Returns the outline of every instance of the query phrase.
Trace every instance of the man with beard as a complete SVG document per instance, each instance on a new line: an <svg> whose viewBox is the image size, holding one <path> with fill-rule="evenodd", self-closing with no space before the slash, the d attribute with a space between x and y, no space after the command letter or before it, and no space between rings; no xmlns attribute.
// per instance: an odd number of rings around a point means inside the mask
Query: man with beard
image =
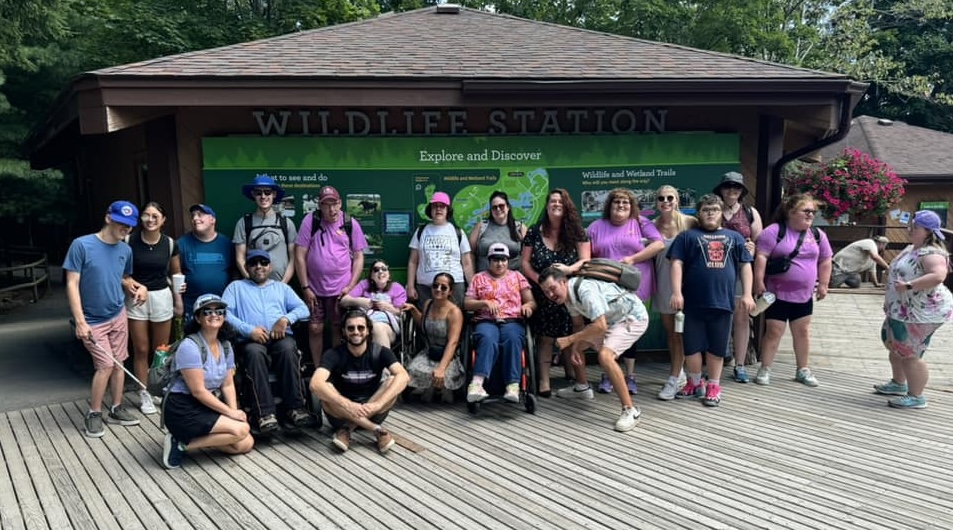
<svg viewBox="0 0 953 530"><path fill-rule="evenodd" d="M381 424L408 383L408 375L391 350L369 341L372 320L362 310L350 310L344 315L343 324L346 339L344 343L325 352L321 359L321 364L311 380L310 391L321 400L323 410L335 431L332 442L341 452L349 450L352 431L359 428L375 433L378 449L383 455L394 445L394 438ZM382 375L386 368L390 375L382 382Z"/></svg>
<svg viewBox="0 0 953 530"><path fill-rule="evenodd" d="M725 358L729 358L728 342L735 305L734 296L736 281L740 276L742 287L742 303L749 313L754 309L755 303L752 297L752 257L745 245L745 240L738 232L722 228L724 204L716 194L703 195L697 205L699 226L681 233L676 237L666 257L671 261L672 309L685 313L683 338L688 382L676 395L677 398L703 398L703 405L713 407L718 406L721 398L720 378ZM707 383L702 380L702 351L706 356L708 378Z"/></svg>
<svg viewBox="0 0 953 530"><path fill-rule="evenodd" d="M192 232L183 235L178 241L180 260L182 272L185 276L186 290L183 296L183 307L191 308L199 296L206 294L221 295L233 276L234 248L228 238L216 232L216 213L206 204L194 204L189 209L191 217Z"/></svg>
<svg viewBox="0 0 953 530"><path fill-rule="evenodd" d="M260 434L269 434L279 428L275 402L269 381L269 366L274 370L282 400L283 417L286 428L297 429L307 424L311 419L304 407L305 401L299 367L297 347L290 326L298 321L307 319L309 315L307 306L287 284L273 280L270 255L262 250L252 250L247 253L245 263L249 278L233 282L225 289L222 298L228 306L227 321L239 332L241 339L236 346L237 358L246 379L244 385L250 395L245 404L251 407L253 418L257 419Z"/></svg>
<svg viewBox="0 0 953 530"><path fill-rule="evenodd" d="M294 275L294 244L297 237L297 232L293 222L274 209L274 205L284 199L285 191L268 175L257 175L250 184L243 185L242 192L245 197L256 203L256 210L245 215L236 222L233 238L237 268L242 275L247 278L245 263L247 252L251 250L262 250L268 253L271 259L272 279L285 283L289 282Z"/></svg>

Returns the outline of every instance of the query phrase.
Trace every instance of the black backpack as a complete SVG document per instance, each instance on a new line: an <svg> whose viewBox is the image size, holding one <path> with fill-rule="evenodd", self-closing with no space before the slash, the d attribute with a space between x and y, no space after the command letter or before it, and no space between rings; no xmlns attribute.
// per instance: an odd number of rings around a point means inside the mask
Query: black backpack
<svg viewBox="0 0 953 530"><path fill-rule="evenodd" d="M350 248L353 250L353 241L352 234L353 230L352 217L347 213L342 211L343 219L342 227L348 239ZM322 232L326 232L327 230L319 218L316 219L313 211L309 214L311 217L311 239L313 240L315 235L319 230Z"/></svg>
<svg viewBox="0 0 953 530"><path fill-rule="evenodd" d="M250 246L251 238L251 233L256 229L272 228L274 225L264 225L252 226L253 213L246 213L243 217L245 232L245 241L247 246ZM278 214L279 225L284 237L285 245L294 242L292 241L288 241L288 235L289 231L288 224L288 220L285 216Z"/></svg>

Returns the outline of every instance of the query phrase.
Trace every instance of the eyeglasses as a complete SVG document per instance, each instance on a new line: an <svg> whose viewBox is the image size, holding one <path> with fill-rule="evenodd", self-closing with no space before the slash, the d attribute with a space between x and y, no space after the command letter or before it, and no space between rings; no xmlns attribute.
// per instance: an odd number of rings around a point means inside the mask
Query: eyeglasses
<svg viewBox="0 0 953 530"><path fill-rule="evenodd" d="M631 201L627 199L614 199L613 201L612 199L612 204L631 204Z"/></svg>
<svg viewBox="0 0 953 530"><path fill-rule="evenodd" d="M213 315L218 316L223 316L227 313L225 308L206 308L201 310L202 316L208 317Z"/></svg>
<svg viewBox="0 0 953 530"><path fill-rule="evenodd" d="M499 204L491 205L491 209L497 211L503 211L507 208L507 204L506 203L503 203Z"/></svg>
<svg viewBox="0 0 953 530"><path fill-rule="evenodd" d="M717 214L721 212L721 208L715 207L709 207L707 208L703 208L699 210L700 213L707 214Z"/></svg>
<svg viewBox="0 0 953 530"><path fill-rule="evenodd" d="M450 291L450 286L446 284L440 283L436 283L432 285L432 290L441 292L444 291Z"/></svg>
<svg viewBox="0 0 953 530"><path fill-rule="evenodd" d="M817 212L816 210L812 209L801 209L803 210L799 210L807 216L814 216Z"/></svg>
<svg viewBox="0 0 953 530"><path fill-rule="evenodd" d="M357 331L362 332L366 331L367 327L364 325L346 325L346 331L351 332Z"/></svg>
<svg viewBox="0 0 953 530"><path fill-rule="evenodd" d="M270 265L270 261L268 260L262 259L258 259L258 260L251 262L247 262L247 266L252 268L259 267L266 267Z"/></svg>
<svg viewBox="0 0 953 530"><path fill-rule="evenodd" d="M385 266L376 266L372 268L372 272L375 273L383 272L387 272L389 271L389 267Z"/></svg>
<svg viewBox="0 0 953 530"><path fill-rule="evenodd" d="M675 202L677 198L674 196L669 195L667 196L658 196L657 199L658 202Z"/></svg>
<svg viewBox="0 0 953 530"><path fill-rule="evenodd" d="M274 194L274 190L269 188L263 188L257 189L252 190L252 194L254 197L265 196L270 196Z"/></svg>
<svg viewBox="0 0 953 530"><path fill-rule="evenodd" d="M140 218L140 220L144 222L152 220L156 220L160 219L161 216L158 214L142 214Z"/></svg>

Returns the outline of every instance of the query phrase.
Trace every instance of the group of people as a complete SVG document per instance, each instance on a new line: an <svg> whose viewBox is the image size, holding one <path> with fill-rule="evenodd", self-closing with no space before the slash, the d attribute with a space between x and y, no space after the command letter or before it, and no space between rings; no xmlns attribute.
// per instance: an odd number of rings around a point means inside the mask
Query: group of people
<svg viewBox="0 0 953 530"><path fill-rule="evenodd" d="M145 381L149 353L169 340L171 318L188 310L187 336L176 356L177 379L164 406L169 433L164 446L164 464L176 468L186 451L207 446L238 454L252 449L251 424L261 433L299 428L309 422L292 325L306 321L314 373L309 386L334 428L333 445L343 451L357 428L375 433L379 450L386 453L395 439L381 424L405 386L427 399L453 400L454 391L465 386L467 402L484 401L497 362L502 380L495 383L505 401L518 402L526 327L531 329L538 343L538 396L552 397L550 368L560 361L576 382L555 392L557 398L594 398L586 373L585 352L594 349L603 372L597 391L617 394L623 409L614 429L628 432L642 415L631 399L637 391L633 346L648 328L647 301L660 313L671 357L671 370L658 399L699 398L707 407L720 405L722 366L734 356L733 379L745 384L750 315L757 297L771 291L777 300L765 310L766 327L755 384L770 385L772 365L786 326L792 333L796 361L795 380L808 386L819 385L809 366L809 329L814 302L849 275L862 259L834 259L826 235L812 226L818 206L809 194L788 195L766 227L758 211L742 202L749 192L740 173L731 172L697 202L695 218L681 213L679 190L666 184L656 191L656 219L642 216L634 193L621 187L608 193L601 218L584 230L579 212L565 189L550 191L542 218L531 227L516 220L506 193L493 192L485 219L467 235L454 224L450 196L434 192L425 211L430 221L411 235L406 287L392 280L390 264L375 259L362 280L367 242L359 223L344 212L338 190L326 185L318 193L319 211L306 214L299 230L272 207L285 193L269 176L258 176L241 191L255 203L255 211L238 220L231 241L216 231L216 213L206 203L190 206L192 231L176 241L161 233L166 218L161 205L151 201L141 209L123 200L110 205L101 231L75 239L66 258L67 292L78 338L88 346L96 368L84 432L93 438L104 435L103 422L131 426L140 421L121 405L128 337L132 337L135 376ZM938 216L925 210L914 215L910 246L889 265L883 340L891 354L892 380L875 386L875 392L899 396L889 402L894 407L923 408L927 369L921 358L935 329L953 317L953 299L942 283L949 267ZM585 261L603 257L633 266L642 274L638 290L578 275ZM401 332L400 313L407 313L420 330L424 345L404 368L390 348ZM469 382L458 354L466 311L472 313L475 356ZM233 374L240 368L247 391L240 409ZM144 415L157 411L153 397L142 391L139 406ZM860 257L884 266L878 241ZM278 378L279 411L268 380L269 371ZM108 385L114 402L103 415L102 405ZM186 276L181 289L171 289L173 274ZM324 332L328 325L335 346L325 351ZM297 275L300 297L287 283Z"/></svg>

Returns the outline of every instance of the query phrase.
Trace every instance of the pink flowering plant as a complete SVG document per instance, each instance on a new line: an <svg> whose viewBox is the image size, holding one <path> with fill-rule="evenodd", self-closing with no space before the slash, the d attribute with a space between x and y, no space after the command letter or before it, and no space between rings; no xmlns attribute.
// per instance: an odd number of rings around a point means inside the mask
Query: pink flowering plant
<svg viewBox="0 0 953 530"><path fill-rule="evenodd" d="M809 192L818 202L818 206L828 220L836 219L845 213L854 218L864 218L872 215L883 216L900 201L904 194L906 181L898 176L889 165L853 148L847 148L842 155L820 164L801 164L792 168L785 177L785 193Z"/></svg>

